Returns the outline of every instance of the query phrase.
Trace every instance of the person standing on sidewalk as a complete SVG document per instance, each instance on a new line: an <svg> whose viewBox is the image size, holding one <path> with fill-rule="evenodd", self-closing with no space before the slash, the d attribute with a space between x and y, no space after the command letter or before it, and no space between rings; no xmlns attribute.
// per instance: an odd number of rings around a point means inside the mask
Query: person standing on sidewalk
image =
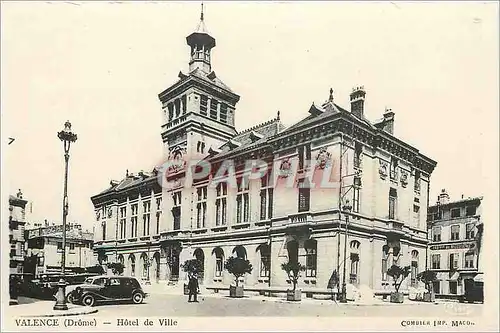
<svg viewBox="0 0 500 333"><path fill-rule="evenodd" d="M188 287L189 291L188 302L194 302L198 302L197 297L199 287L198 282L198 277L196 273L192 273L194 274L189 274L189 278ZM191 299L193 295L194 300L192 301L191 300Z"/></svg>

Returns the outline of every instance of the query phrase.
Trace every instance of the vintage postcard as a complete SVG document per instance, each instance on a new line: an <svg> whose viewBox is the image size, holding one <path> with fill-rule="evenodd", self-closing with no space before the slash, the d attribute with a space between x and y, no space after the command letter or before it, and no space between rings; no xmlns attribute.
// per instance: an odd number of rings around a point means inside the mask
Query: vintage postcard
<svg viewBox="0 0 500 333"><path fill-rule="evenodd" d="M1 1L2 245L2 332L61 331L498 331L498 192L499 2L332 2Z"/></svg>

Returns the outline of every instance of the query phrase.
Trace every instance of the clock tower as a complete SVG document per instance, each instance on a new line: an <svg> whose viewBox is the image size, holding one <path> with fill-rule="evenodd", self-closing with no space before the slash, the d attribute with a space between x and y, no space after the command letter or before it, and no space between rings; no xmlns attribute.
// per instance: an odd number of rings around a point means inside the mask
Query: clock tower
<svg viewBox="0 0 500 333"><path fill-rule="evenodd" d="M221 80L212 69L211 58L211 52L217 42L206 30L202 3L201 17L197 29L186 38L187 44L190 48L189 69L187 73L179 72L177 82L159 94L159 99L162 105L163 120L161 130L161 135L164 147L164 154L166 158L179 157L179 154L202 158L207 155L210 147L217 148L233 137L237 132L234 126L236 105L240 97L236 94L226 85Z"/></svg>

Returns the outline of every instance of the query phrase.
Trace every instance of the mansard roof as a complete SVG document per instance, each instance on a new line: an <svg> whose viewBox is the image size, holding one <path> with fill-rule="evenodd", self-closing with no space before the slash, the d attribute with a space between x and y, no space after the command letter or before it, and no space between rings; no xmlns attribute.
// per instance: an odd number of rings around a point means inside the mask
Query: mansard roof
<svg viewBox="0 0 500 333"><path fill-rule="evenodd" d="M231 149L229 142L224 144L220 147L221 153L214 156L217 159L233 154L243 151L251 149L266 143L268 139L276 135L285 128L278 117L275 118L242 131L233 137L231 141L241 143L238 147ZM252 139L256 137L256 140Z"/></svg>
<svg viewBox="0 0 500 333"><path fill-rule="evenodd" d="M94 196L90 198L94 204L100 202L99 198L103 198L105 197L109 199L110 196L113 197L113 195L123 191L139 188L144 185L149 185L152 183L157 183L157 176L154 170L152 173L145 173L141 172L136 175L128 173L126 177L119 181L111 181L111 186L105 190Z"/></svg>

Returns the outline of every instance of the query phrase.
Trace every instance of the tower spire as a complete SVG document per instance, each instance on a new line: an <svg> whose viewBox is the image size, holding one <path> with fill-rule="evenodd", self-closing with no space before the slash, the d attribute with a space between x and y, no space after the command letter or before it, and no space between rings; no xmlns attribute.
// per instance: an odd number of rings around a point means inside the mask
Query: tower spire
<svg viewBox="0 0 500 333"><path fill-rule="evenodd" d="M189 68L190 72L198 68L207 74L211 72L211 50L215 45L215 40L208 32L205 25L204 18L204 4L202 1L201 6L200 20L195 32L194 32L186 38L187 42L191 49L191 55L189 64Z"/></svg>
<svg viewBox="0 0 500 333"><path fill-rule="evenodd" d="M207 31L204 20L204 5L202 1L201 6L201 8L200 21L197 27L196 31L199 32L203 33L207 33Z"/></svg>

